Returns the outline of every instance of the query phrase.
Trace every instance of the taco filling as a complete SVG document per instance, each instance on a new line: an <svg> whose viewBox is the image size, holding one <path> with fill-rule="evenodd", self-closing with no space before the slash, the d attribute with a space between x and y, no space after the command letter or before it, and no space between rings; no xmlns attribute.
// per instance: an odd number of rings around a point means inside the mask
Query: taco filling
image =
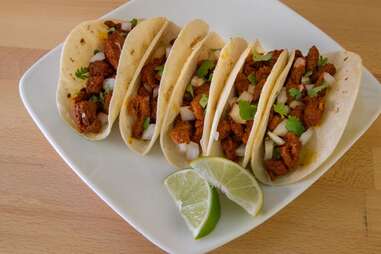
<svg viewBox="0 0 381 254"><path fill-rule="evenodd" d="M192 78L185 90L186 90L183 96L179 115L175 119L173 127L170 132L170 138L177 146L180 152L185 154L188 160L192 160L200 156L200 142L203 132L205 114L208 101L210 86L214 71L220 51L216 49L211 51L208 58L198 62L196 70L193 74Z"/></svg>
<svg viewBox="0 0 381 254"><path fill-rule="evenodd" d="M152 58L146 63L141 72L141 80L136 95L131 97L128 103L127 110L129 115L133 116L132 137L136 139L151 140L153 136L156 123L156 117L158 97L159 93L160 83L164 68L165 63L169 55L172 46L174 42L173 39L167 47L158 47L153 54Z"/></svg>
<svg viewBox="0 0 381 254"><path fill-rule="evenodd" d="M227 104L225 107L224 112L219 122L216 135L213 139L220 141L223 154L229 159L233 161L237 161L244 156L247 144L253 124L253 120L256 113L258 101L259 101L262 89L276 62L282 50L276 50L269 52L266 54L260 54L254 50L247 58L241 70L237 76Z"/></svg>
<svg viewBox="0 0 381 254"><path fill-rule="evenodd" d="M293 170L302 162L301 157L303 146L305 146L313 135L313 127L319 125L324 114L325 108L325 97L329 87L335 83L335 79L336 69L334 65L328 62L327 58L320 55L317 48L313 46L304 58L300 50L296 50L294 62L288 75L285 84L281 90L271 110L264 141L265 150L264 155L265 168L272 180L279 176L284 175Z"/></svg>
<svg viewBox="0 0 381 254"><path fill-rule="evenodd" d="M113 91L115 81L115 77L121 51L127 34L136 26L138 20L134 19L129 22L119 23L115 23L112 21L105 21L104 23L108 28L107 38L105 39L104 48L95 50L93 55L90 60L88 66L83 66L76 70L75 75L77 79L87 80L85 85L73 99L74 105L72 115L75 123L81 133L99 133L104 125L107 124L108 111ZM80 43L86 43L84 39ZM70 93L66 97L71 98Z"/></svg>

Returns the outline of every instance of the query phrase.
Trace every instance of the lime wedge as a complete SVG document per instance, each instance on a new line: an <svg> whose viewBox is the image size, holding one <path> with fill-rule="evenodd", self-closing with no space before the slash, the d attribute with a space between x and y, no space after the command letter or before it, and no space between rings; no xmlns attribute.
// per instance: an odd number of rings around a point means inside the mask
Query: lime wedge
<svg viewBox="0 0 381 254"><path fill-rule="evenodd" d="M209 183L218 188L230 199L235 202L247 211L250 215L255 216L261 208L263 203L263 194L256 180L248 171L232 161L223 158L215 157L204 157L193 161L190 164L193 169L201 174Z"/></svg>
<svg viewBox="0 0 381 254"><path fill-rule="evenodd" d="M215 227L220 217L220 205L217 191L214 187L210 186L206 180L198 173L190 169L185 169L176 172L170 175L165 179L164 183L180 211L181 215L185 220L188 227L191 231L195 239L198 239L210 233Z"/></svg>

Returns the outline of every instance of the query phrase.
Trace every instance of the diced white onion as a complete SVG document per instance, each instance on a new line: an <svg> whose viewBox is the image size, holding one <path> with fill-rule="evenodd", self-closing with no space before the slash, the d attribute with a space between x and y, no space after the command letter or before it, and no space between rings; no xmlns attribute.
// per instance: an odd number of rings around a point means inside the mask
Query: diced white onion
<svg viewBox="0 0 381 254"><path fill-rule="evenodd" d="M323 73L324 80L327 84L331 86L332 85L335 83L335 78L333 76L326 72Z"/></svg>
<svg viewBox="0 0 381 254"><path fill-rule="evenodd" d="M156 98L158 95L159 91L159 87L155 87L153 90L153 96L152 94L153 98Z"/></svg>
<svg viewBox="0 0 381 254"><path fill-rule="evenodd" d="M191 106L184 106L180 108L180 113L182 121L191 121L195 119L195 117L190 107Z"/></svg>
<svg viewBox="0 0 381 254"><path fill-rule="evenodd" d="M237 102L237 97L232 97L228 99L228 103L230 107L231 106Z"/></svg>
<svg viewBox="0 0 381 254"><path fill-rule="evenodd" d="M304 86L306 87L307 91L311 90L314 86L313 84L309 84Z"/></svg>
<svg viewBox="0 0 381 254"><path fill-rule="evenodd" d="M277 102L281 104L285 104L287 101L287 94L286 89L287 88L283 87L280 92L277 98Z"/></svg>
<svg viewBox="0 0 381 254"><path fill-rule="evenodd" d="M144 130L142 137L143 140L151 140L153 136L155 127L155 124L149 124L148 128Z"/></svg>
<svg viewBox="0 0 381 254"><path fill-rule="evenodd" d="M300 101L294 100L289 104L291 106L289 107L293 109L296 108L298 106L300 106L305 105Z"/></svg>
<svg viewBox="0 0 381 254"><path fill-rule="evenodd" d="M246 91L245 91L239 96L238 100L242 100L250 102L253 100L253 95L250 93Z"/></svg>
<svg viewBox="0 0 381 254"><path fill-rule="evenodd" d="M235 150L235 154L240 157L243 157L245 154L246 145L243 144L241 145Z"/></svg>
<svg viewBox="0 0 381 254"><path fill-rule="evenodd" d="M100 121L102 125L103 126L107 124L108 120L108 115L104 113L100 112L101 113L98 113L97 117Z"/></svg>
<svg viewBox="0 0 381 254"><path fill-rule="evenodd" d="M274 143L271 139L267 138L265 138L265 152L264 159L267 160L271 159L273 155Z"/></svg>
<svg viewBox="0 0 381 254"><path fill-rule="evenodd" d="M237 123L243 124L247 122L241 118L240 115L240 110L238 105L236 104L234 104L232 109L229 114L232 119Z"/></svg>
<svg viewBox="0 0 381 254"><path fill-rule="evenodd" d="M132 27L132 24L129 22L125 22L121 23L121 29L125 31L130 31Z"/></svg>
<svg viewBox="0 0 381 254"><path fill-rule="evenodd" d="M304 58L300 57L298 57L295 61L293 66L297 68L297 67L304 66L305 66L306 63Z"/></svg>
<svg viewBox="0 0 381 254"><path fill-rule="evenodd" d="M185 153L187 150L187 144L185 143L181 143L177 145L181 153Z"/></svg>
<svg viewBox="0 0 381 254"><path fill-rule="evenodd" d="M190 142L187 146L186 154L186 158L189 160L193 160L197 158L199 158L198 157L200 153L199 145L198 144L194 142Z"/></svg>
<svg viewBox="0 0 381 254"><path fill-rule="evenodd" d="M308 143L308 142L311 138L313 134L313 129L311 128L307 129L304 133L303 132L299 139L303 146L304 145Z"/></svg>
<svg viewBox="0 0 381 254"><path fill-rule="evenodd" d="M168 58L171 51L172 46L168 46L166 49L166 58Z"/></svg>
<svg viewBox="0 0 381 254"><path fill-rule="evenodd" d="M282 136L286 135L288 131L286 127L287 120L286 119L284 120L280 123L277 126L273 131L274 134L278 136Z"/></svg>
<svg viewBox="0 0 381 254"><path fill-rule="evenodd" d="M298 87L299 91L301 91L301 92L305 89L303 84L300 84Z"/></svg>
<svg viewBox="0 0 381 254"><path fill-rule="evenodd" d="M254 94L255 90L255 85L249 85L248 90L249 93Z"/></svg>
<svg viewBox="0 0 381 254"><path fill-rule="evenodd" d="M96 54L91 57L90 62L91 63L98 61L103 61L105 58L105 54L102 52L97 52Z"/></svg>
<svg viewBox="0 0 381 254"><path fill-rule="evenodd" d="M146 83L143 83L144 88L149 92L153 91L152 90L152 87Z"/></svg>
<svg viewBox="0 0 381 254"><path fill-rule="evenodd" d="M114 88L115 82L115 78L108 78L104 80L103 83L103 87L106 91L110 91L111 89L111 92Z"/></svg>
<svg viewBox="0 0 381 254"><path fill-rule="evenodd" d="M217 130L213 135L214 140L217 141L218 141L219 137L219 133Z"/></svg>
<svg viewBox="0 0 381 254"><path fill-rule="evenodd" d="M285 144L285 141L281 138L270 131L268 131L267 134L274 142L274 143L278 145L282 145Z"/></svg>
<svg viewBox="0 0 381 254"><path fill-rule="evenodd" d="M197 76L194 76L191 81L191 85L197 87L199 87L203 85L205 81L204 79Z"/></svg>

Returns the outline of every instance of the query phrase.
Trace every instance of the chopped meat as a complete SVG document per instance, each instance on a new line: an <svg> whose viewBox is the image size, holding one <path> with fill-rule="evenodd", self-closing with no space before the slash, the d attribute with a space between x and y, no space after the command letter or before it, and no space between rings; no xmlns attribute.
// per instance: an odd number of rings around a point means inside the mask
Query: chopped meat
<svg viewBox="0 0 381 254"><path fill-rule="evenodd" d="M242 142L245 144L247 144L251 131L253 123L253 120L248 120L250 121L247 121L244 134L243 134L242 138Z"/></svg>
<svg viewBox="0 0 381 254"><path fill-rule="evenodd" d="M217 130L219 134L219 140L221 140L227 138L229 135L231 130L230 121L227 119L222 119L219 123Z"/></svg>
<svg viewBox="0 0 381 254"><path fill-rule="evenodd" d="M296 135L290 132L289 132L285 135L284 139L286 143L280 147L280 155L282 159L286 166L290 169L294 168L297 164L299 159L300 151L302 146L301 143Z"/></svg>
<svg viewBox="0 0 381 254"><path fill-rule="evenodd" d="M113 21L109 20L108 20L103 23L109 28L113 28L113 27L118 30L122 29L121 28L121 24L119 23L114 23Z"/></svg>
<svg viewBox="0 0 381 254"><path fill-rule="evenodd" d="M209 94L210 87L210 83L208 82L204 83L204 84L200 86L195 88L194 91L195 96L201 95L204 94L208 96Z"/></svg>
<svg viewBox="0 0 381 254"><path fill-rule="evenodd" d="M89 75L92 76L101 76L105 78L111 76L114 72L112 66L105 61L96 61L89 64Z"/></svg>
<svg viewBox="0 0 381 254"><path fill-rule="evenodd" d="M263 87L266 81L267 80L263 79L257 83L254 90L253 97L253 102L257 102L259 100L261 93Z"/></svg>
<svg viewBox="0 0 381 254"><path fill-rule="evenodd" d="M138 91L138 93L137 94L141 96L151 96L151 92L150 91L146 91L148 90L143 86L139 86Z"/></svg>
<svg viewBox="0 0 381 254"><path fill-rule="evenodd" d="M293 66L290 72L287 82L288 83L300 84L301 82L302 77L305 72L305 62L304 58L297 58L295 62L297 63L297 66Z"/></svg>
<svg viewBox="0 0 381 254"><path fill-rule="evenodd" d="M268 52L272 54L272 57L270 61L269 60L269 64L272 68L273 64L274 66L275 64L278 59L280 55L283 51L282 49L280 50L274 50L270 52Z"/></svg>
<svg viewBox="0 0 381 254"><path fill-rule="evenodd" d="M277 176L280 176L284 175L288 173L288 170L286 166L282 160L269 159L264 161L266 170L270 176L270 177L273 181Z"/></svg>
<svg viewBox="0 0 381 254"><path fill-rule="evenodd" d="M245 76L251 75L250 74L255 72L255 68L253 67L254 63L252 55L249 55L244 64L242 71Z"/></svg>
<svg viewBox="0 0 381 254"><path fill-rule="evenodd" d="M244 128L241 124L237 123L232 119L231 119L230 123L231 129L233 133L238 140L241 140L244 134Z"/></svg>
<svg viewBox="0 0 381 254"><path fill-rule="evenodd" d="M104 51L106 58L110 64L114 67L115 71L117 69L120 56L121 50L123 46L125 38L120 32L117 31L110 33L105 43Z"/></svg>
<svg viewBox="0 0 381 254"><path fill-rule="evenodd" d="M272 131L277 127L280 122L282 122L282 119L280 115L276 114L272 111L270 114L268 125L268 129L271 131Z"/></svg>
<svg viewBox="0 0 381 254"><path fill-rule="evenodd" d="M301 51L299 50L295 50L295 59L299 57L303 57L303 55Z"/></svg>
<svg viewBox="0 0 381 254"><path fill-rule="evenodd" d="M238 157L237 158L236 152L235 152L238 146L238 142L230 138L225 138L227 139L223 139L221 142L222 149L225 155L228 159L233 161L237 161Z"/></svg>
<svg viewBox="0 0 381 254"><path fill-rule="evenodd" d="M239 95L245 91L247 91L250 84L250 81L248 80L246 75L241 72L239 72L237 76L234 84L237 91Z"/></svg>
<svg viewBox="0 0 381 254"><path fill-rule="evenodd" d="M87 101L77 101L79 102L75 102L73 116L74 114L74 120L79 129L80 132L88 133L91 132L95 133L99 132L102 126L100 121L97 117L97 106L95 102Z"/></svg>
<svg viewBox="0 0 381 254"><path fill-rule="evenodd" d="M324 98L319 96L315 96L317 97L306 97L305 100L306 106L304 110L304 122L308 127L312 127L317 125L319 124L324 112L325 107Z"/></svg>
<svg viewBox="0 0 381 254"><path fill-rule="evenodd" d="M79 102L84 100L88 100L90 97L90 96L87 92L86 88L82 88L79 92L74 99L74 102Z"/></svg>
<svg viewBox="0 0 381 254"><path fill-rule="evenodd" d="M159 85L160 81L160 79L158 80L156 76L156 72L158 72L154 69L159 65L152 61L144 66L142 69L141 74L142 84L146 83L147 84L152 88L154 88Z"/></svg>
<svg viewBox="0 0 381 254"><path fill-rule="evenodd" d="M111 102L112 94L112 92L108 92L110 93L106 93L104 96L104 104L103 109L104 113L108 114L110 102Z"/></svg>
<svg viewBox="0 0 381 254"><path fill-rule="evenodd" d="M203 133L203 127L204 121L202 120L196 120L194 126L194 132L192 137L192 141L198 143L199 143Z"/></svg>
<svg viewBox="0 0 381 254"><path fill-rule="evenodd" d="M97 93L101 92L103 85L104 77L99 75L95 75L97 76L90 76L87 81L86 86L87 92L91 94L92 93Z"/></svg>
<svg viewBox="0 0 381 254"><path fill-rule="evenodd" d="M319 56L320 55L318 50L316 46L314 46L310 48L306 58L306 67L307 71L311 71L314 73L316 69L318 64Z"/></svg>
<svg viewBox="0 0 381 254"><path fill-rule="evenodd" d="M256 78L259 82L260 81L264 79L265 81L266 79L270 73L272 69L272 67L268 66L262 66L255 72Z"/></svg>
<svg viewBox="0 0 381 254"><path fill-rule="evenodd" d="M204 118L204 111L202 107L199 102L202 96L203 95L198 95L192 100L191 104L191 108L194 114L196 119L199 120L203 120Z"/></svg>
<svg viewBox="0 0 381 254"><path fill-rule="evenodd" d="M137 138L141 138L142 135L144 130L144 120L148 117L150 117L150 100L148 96L141 96L137 95L137 96L132 97L128 104L128 112L129 114L134 116L135 120L132 127L132 137Z"/></svg>
<svg viewBox="0 0 381 254"><path fill-rule="evenodd" d="M293 109L290 111L290 115L295 117L301 120L303 120L304 105L299 105L297 106Z"/></svg>
<svg viewBox="0 0 381 254"><path fill-rule="evenodd" d="M192 127L189 121L182 121L180 118L176 119L174 126L171 130L170 132L170 136L173 142L177 144L186 143L190 143L192 132Z"/></svg>
<svg viewBox="0 0 381 254"><path fill-rule="evenodd" d="M328 63L318 69L318 71L314 73L311 77L311 81L314 83L316 82L318 85L318 79L323 79L323 75L325 71L326 72L333 76L336 74L336 69L334 65L329 63Z"/></svg>

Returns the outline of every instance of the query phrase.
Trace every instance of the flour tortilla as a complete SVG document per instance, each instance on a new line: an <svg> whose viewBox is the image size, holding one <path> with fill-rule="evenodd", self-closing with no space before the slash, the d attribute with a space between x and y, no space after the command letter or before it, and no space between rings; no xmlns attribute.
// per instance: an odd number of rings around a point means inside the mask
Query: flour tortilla
<svg viewBox="0 0 381 254"><path fill-rule="evenodd" d="M215 139L218 135L217 127L222 117L225 115L229 98L232 96L235 81L238 74L243 67L247 58L255 48L255 50L260 53L265 53L259 41L255 41L257 42L250 44L240 57L235 66L228 79L219 101L217 107L212 123L206 155L209 156L224 156L222 150L220 141ZM270 93L277 78L287 63L288 54L287 50L283 50L274 66L270 74L267 78L262 90L254 120L253 126L250 132L243 159L238 163L244 167L246 167L250 159L253 143L256 137L259 125Z"/></svg>
<svg viewBox="0 0 381 254"><path fill-rule="evenodd" d="M286 67L278 79L267 104L257 138L254 143L251 162L251 168L257 179L263 183L270 185L284 185L296 182L309 175L315 170L331 155L338 143L344 131L352 111L359 90L362 71L362 62L360 57L354 53L345 51L331 53L326 55L328 62L334 64L337 69L335 77L336 81L329 89L326 96L326 109L320 126L314 127L314 133L312 138L303 148L304 154L302 164L287 175L279 177L272 181L266 171L263 163L264 151L263 139L265 135L271 109L283 85L292 66L295 56L295 52L293 52Z"/></svg>
<svg viewBox="0 0 381 254"><path fill-rule="evenodd" d="M207 35L209 27L205 22L197 19L190 22L179 32L179 28L174 24L170 22L160 32L160 36L152 43L151 47L143 58L137 69L130 87L123 101L119 122L119 125L122 137L126 144L131 150L144 155L148 153L154 144L160 133L165 114L168 109L168 106L171 95L183 67L188 58L191 54L194 46L202 40ZM162 46L167 47L172 39L176 39L171 49L171 51L165 63L160 84L156 117L156 124L153 136L151 140L136 139L132 137L132 127L134 119L127 113L127 106L131 98L136 95L140 84L140 73L145 64L149 61L157 48Z"/></svg>
<svg viewBox="0 0 381 254"><path fill-rule="evenodd" d="M177 145L170 139L170 130L172 129L175 119L180 112L180 108L182 104L184 94L187 86L190 82L193 75L196 70L199 60L205 58L204 56L212 49L222 48L224 45L224 40L217 34L212 32L195 46L194 50L184 66L175 87L168 106L169 110L166 112L160 136L160 140L162 151L168 162L178 168L181 168L189 165L189 162L184 154L179 151ZM207 107L215 103L215 99L219 97L220 89L224 86L221 83L225 78L219 75L226 75L226 69L221 67L221 64L219 70L215 70L212 78L217 80L211 82L211 86L209 94ZM239 48L241 47L243 42L236 41ZM204 123L210 121L205 117ZM224 53L226 58L227 52L221 53L221 57ZM212 84L216 86L216 88L212 88ZM204 124L203 131L205 131L205 124ZM212 113L208 114L212 116Z"/></svg>
<svg viewBox="0 0 381 254"><path fill-rule="evenodd" d="M96 20L83 22L73 29L66 39L62 51L60 63L60 75L57 87L56 97L56 101L59 113L64 120L75 130L81 135L91 140L100 140L106 138L111 131L112 126L118 115L120 110L122 100L126 92L133 75L141 59L160 29L167 23L166 17L158 17L138 22L137 26L127 34L121 54L116 75L114 89L109 108L107 124L103 126L99 133L80 133L72 117L73 100L72 99L79 90L85 86L87 80L82 80L75 77L75 71L81 67L88 67L90 58L94 55L94 50L98 49L103 50L105 40L107 37L108 27L104 24L104 20ZM122 20L112 20L115 22L127 22ZM66 97L70 94L71 98Z"/></svg>

